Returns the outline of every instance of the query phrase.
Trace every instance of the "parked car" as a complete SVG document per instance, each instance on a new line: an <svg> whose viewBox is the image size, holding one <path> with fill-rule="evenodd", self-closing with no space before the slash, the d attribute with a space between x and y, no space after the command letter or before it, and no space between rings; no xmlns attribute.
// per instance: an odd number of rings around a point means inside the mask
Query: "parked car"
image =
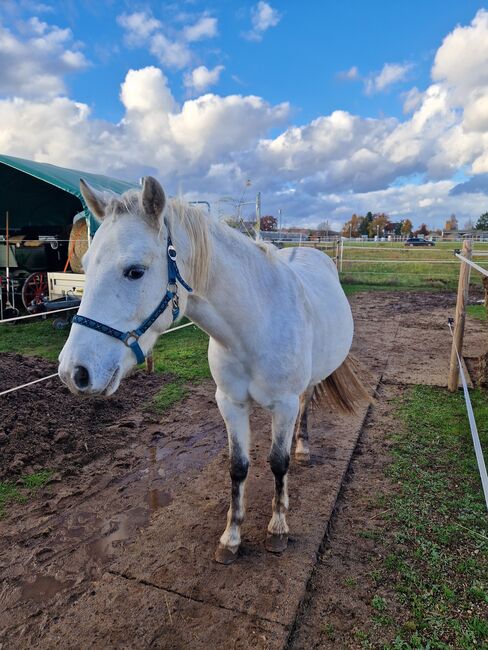
<svg viewBox="0 0 488 650"><path fill-rule="evenodd" d="M411 237L406 240L404 245L407 246L435 246L435 242L433 241L417 237Z"/></svg>

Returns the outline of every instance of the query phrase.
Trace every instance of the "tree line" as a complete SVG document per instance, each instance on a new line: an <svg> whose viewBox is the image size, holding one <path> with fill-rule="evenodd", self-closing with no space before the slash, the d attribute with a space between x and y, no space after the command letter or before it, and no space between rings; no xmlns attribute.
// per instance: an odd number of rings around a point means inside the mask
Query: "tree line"
<svg viewBox="0 0 488 650"><path fill-rule="evenodd" d="M412 222L409 218L394 222L384 213L376 213L368 212L365 216L354 214L344 225L342 231L342 235L346 237L358 237L365 236L369 237L394 235L397 236L416 236L420 235L427 236L432 232L441 235L442 229L430 230L424 222L414 231ZM474 229L481 230L488 230L488 212L484 212L479 218L474 226L470 219L465 225L466 230ZM453 214L446 220L443 231L456 231L459 229L457 217Z"/></svg>

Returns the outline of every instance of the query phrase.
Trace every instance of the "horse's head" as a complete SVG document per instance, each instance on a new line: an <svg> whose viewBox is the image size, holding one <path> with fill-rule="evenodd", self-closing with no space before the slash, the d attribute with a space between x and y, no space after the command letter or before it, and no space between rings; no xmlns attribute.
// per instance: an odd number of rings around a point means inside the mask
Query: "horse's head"
<svg viewBox="0 0 488 650"><path fill-rule="evenodd" d="M108 198L81 181L81 191L88 207L102 223L83 259L86 281L77 321L73 323L69 337L59 356L59 374L63 382L75 393L110 395L115 392L126 373L151 350L158 336L171 325L173 318L173 301L168 293L168 283L171 272L168 263L168 228L163 217L165 197L162 187L154 178L144 178L142 192L132 191L120 197ZM106 333L107 328L120 334L136 331L154 311L165 295L168 295L168 306L139 338L132 336L124 341ZM180 286L179 296L181 314L185 309L187 294ZM183 278L185 273L185 254L177 258ZM136 351L129 345L135 341L141 347ZM103 327L93 329L93 322Z"/></svg>

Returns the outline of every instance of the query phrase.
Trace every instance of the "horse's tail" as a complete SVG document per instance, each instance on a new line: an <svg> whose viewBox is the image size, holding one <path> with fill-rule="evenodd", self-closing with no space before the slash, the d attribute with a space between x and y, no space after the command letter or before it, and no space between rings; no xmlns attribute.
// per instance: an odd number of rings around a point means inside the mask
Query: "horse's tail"
<svg viewBox="0 0 488 650"><path fill-rule="evenodd" d="M371 403L373 399L370 393L367 389L367 385L358 378L359 363L349 354L342 364L329 376L319 383L315 385L312 397L312 404L319 407L325 405L334 407L344 413L355 414L360 403L366 402Z"/></svg>

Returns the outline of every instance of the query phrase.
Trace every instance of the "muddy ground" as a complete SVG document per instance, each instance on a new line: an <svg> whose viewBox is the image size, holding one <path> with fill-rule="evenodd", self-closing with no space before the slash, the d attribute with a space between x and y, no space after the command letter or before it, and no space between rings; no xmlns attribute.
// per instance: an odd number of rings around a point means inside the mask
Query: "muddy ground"
<svg viewBox="0 0 488 650"><path fill-rule="evenodd" d="M229 494L226 433L214 400L214 386L210 380L193 387L188 397L162 416L147 408L148 401L168 378L137 373L109 400L78 401L53 380L2 399L0 427L0 477L13 477L47 467L56 470L52 481L29 502L9 508L9 517L0 522L0 644L5 648L242 648L327 647L317 618L305 618L306 611L330 611L334 601L333 585L340 584L344 557L336 545L324 583L314 593L310 583L339 492L365 424L378 421L376 444L384 447L387 430L396 426L394 412L377 405L352 417L341 417L329 412L315 412L311 428L312 466L291 465L289 522L292 533L289 548L281 557L267 554L263 544L271 507L273 481L266 459L270 438L270 418L259 408L252 415L252 462L248 484L248 504L241 557L228 568L213 563L214 547L224 527ZM353 350L367 370L368 383L383 390L401 390L404 385L414 383L445 385L450 347L447 317L454 314L454 294L360 293L351 299L357 327ZM13 355L0 356L0 389L54 372L54 365ZM469 320L465 355L475 357L488 347L486 323ZM355 526L361 515L361 503L350 520L348 510L339 508L345 531ZM351 603L351 608L361 612L361 603ZM350 616L346 610L336 616Z"/></svg>

